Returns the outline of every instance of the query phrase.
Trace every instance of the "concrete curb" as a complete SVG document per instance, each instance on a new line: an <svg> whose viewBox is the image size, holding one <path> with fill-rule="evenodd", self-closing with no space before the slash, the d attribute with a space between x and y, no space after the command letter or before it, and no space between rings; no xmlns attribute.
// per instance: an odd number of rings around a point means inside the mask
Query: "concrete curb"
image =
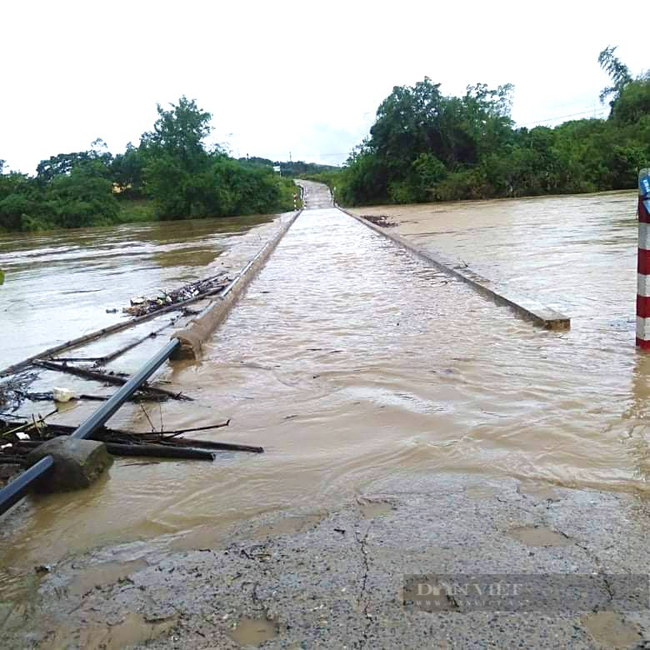
<svg viewBox="0 0 650 650"><path fill-rule="evenodd" d="M549 330L565 330L570 329L570 318L565 315L550 308L535 300L516 293L506 286L483 277L468 268L460 266L459 264L440 255L420 248L403 237L389 232L359 216L348 211L335 204L336 208L383 236L391 240L424 261L436 267L446 273L466 283L479 293L493 300L497 303L510 307L521 317Z"/></svg>
<svg viewBox="0 0 650 650"><path fill-rule="evenodd" d="M224 320L238 299L263 266L291 226L304 210L300 209L296 212L262 248L255 256L221 292L184 328L174 333L171 338L177 338L181 343L171 357L172 361L184 359L197 359L201 352L203 343L207 340Z"/></svg>

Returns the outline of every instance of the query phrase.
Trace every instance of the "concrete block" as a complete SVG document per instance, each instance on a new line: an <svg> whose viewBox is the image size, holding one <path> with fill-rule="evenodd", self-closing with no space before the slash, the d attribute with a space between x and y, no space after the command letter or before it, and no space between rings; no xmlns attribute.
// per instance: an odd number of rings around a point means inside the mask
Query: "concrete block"
<svg viewBox="0 0 650 650"><path fill-rule="evenodd" d="M73 439L66 436L61 436L48 441L33 450L27 457L29 467L50 454L54 460L54 465L51 471L34 486L37 492L52 492L69 491L88 487L97 480L104 471L109 468L113 461L113 457L109 454L104 443L92 440Z"/></svg>
<svg viewBox="0 0 650 650"><path fill-rule="evenodd" d="M171 357L171 361L184 360L196 360L200 358L202 350L202 342L207 335L200 331L195 322L193 327L184 329L177 332L173 336L180 341L180 346L175 349Z"/></svg>

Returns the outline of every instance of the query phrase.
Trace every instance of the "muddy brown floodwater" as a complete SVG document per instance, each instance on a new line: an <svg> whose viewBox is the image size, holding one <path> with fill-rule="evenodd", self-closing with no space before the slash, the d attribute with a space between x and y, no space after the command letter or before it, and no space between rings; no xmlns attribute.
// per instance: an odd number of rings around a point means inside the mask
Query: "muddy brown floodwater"
<svg viewBox="0 0 650 650"><path fill-rule="evenodd" d="M92 228L32 234L16 234L0 235L0 268L6 272L6 281L0 292L0 317L3 327L3 340L0 346L0 368L6 367L45 349L121 320L123 307L128 306L131 297L181 285L208 274L211 269L219 268L220 256L229 249L252 227L269 222L272 218L255 216L224 219L192 220L125 225L120 227ZM117 309L117 313L107 313L107 309Z"/></svg>
<svg viewBox="0 0 650 650"><path fill-rule="evenodd" d="M592 196L373 209L368 214L389 214L404 235L466 262L487 277L502 280L573 317L571 332L544 331L475 294L469 287L432 268L334 208L306 210L293 225L265 267L208 346L202 363L169 368L161 375L197 398L194 403L167 403L151 412L168 429L232 418L230 429L218 431L212 438L265 446L264 455L223 455L213 463L117 461L106 480L77 495L54 495L25 504L3 522L0 556L8 567L58 560L63 554L111 542L154 538L160 546L195 548L222 538L228 526L259 513L300 507L322 512L343 499L408 485L410 490L432 473L514 478L554 485L646 492L650 463L646 431L650 361L634 349L635 237L635 196L629 193ZM93 276L75 275L75 290L93 289ZM133 411L130 425L143 427L143 414ZM112 251L116 257L128 255L130 241Z"/></svg>

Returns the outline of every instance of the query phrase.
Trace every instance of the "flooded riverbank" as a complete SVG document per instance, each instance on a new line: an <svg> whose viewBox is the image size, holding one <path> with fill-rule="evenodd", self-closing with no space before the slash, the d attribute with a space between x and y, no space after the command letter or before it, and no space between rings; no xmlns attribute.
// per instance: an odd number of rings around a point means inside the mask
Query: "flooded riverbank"
<svg viewBox="0 0 650 650"><path fill-rule="evenodd" d="M274 216L174 221L29 234L0 235L0 267L7 275L0 293L0 316L3 326L3 340L0 346L0 369L8 366L54 345L123 320L122 308L128 306L131 297L154 294L162 287L172 288L230 266L226 252L240 243L242 260L263 240L265 224L272 223Z"/></svg>
<svg viewBox="0 0 650 650"><path fill-rule="evenodd" d="M471 289L430 268L337 210L312 210L300 216L241 302L218 332L201 363L166 371L165 376L198 399L189 410L184 404L166 404L154 416L168 428L180 428L231 417L228 440L264 445L268 452L260 458L225 457L212 466L165 463L134 467L118 462L109 480L76 499L59 495L41 500L19 529L34 531L25 547L37 557L42 551L43 535L61 541L60 550L70 547L68 532L92 519L92 538L77 537L73 545L167 534L198 535L260 512L308 504L324 508L342 498L380 488L384 481L434 472L460 472L543 480L566 486L646 491L650 459L644 435L648 363L634 351L633 323L626 310L624 290L615 291L613 276L631 260L632 218L626 231L614 214L610 232L605 228L607 209L601 217L602 241L593 237L592 246L605 260L589 278L608 277L609 304L576 297L562 286L562 278L574 278L572 271L535 247L541 258L526 262L526 252L504 243L515 265L528 263L532 268L547 260L545 302L559 304L575 318L571 333L543 332L475 294ZM141 413L134 409L131 426L149 428ZM570 197L567 202L587 202L580 210L592 212L590 198ZM554 211L559 219L561 200L549 198ZM586 318L583 306L594 303L592 319ZM625 289L631 280L620 270L620 283ZM471 203L464 210L482 209ZM559 241L559 255L567 248Z"/></svg>
<svg viewBox="0 0 650 650"><path fill-rule="evenodd" d="M358 215L384 215L398 227L390 228L419 246L439 252L454 260L467 263L471 268L491 280L503 282L571 316L573 329L592 335L607 332L607 326L619 329L627 328L635 319L637 226L636 211L637 193L632 191L585 195L561 196L505 200L423 204L399 206L375 206L351 211Z"/></svg>
<svg viewBox="0 0 650 650"><path fill-rule="evenodd" d="M160 375L196 398L192 404L170 403L148 408L150 421L169 430L232 418L230 427L206 438L263 445L267 453L254 457L223 454L212 464L116 462L109 477L79 495L54 495L28 502L8 517L0 539L0 556L13 573L5 588L16 590L15 576L27 568L96 546L157 538L148 548L204 548L225 539L230 528L259 515L298 508L318 515L365 494L415 490L428 478L461 475L482 480L504 480L645 494L650 470L650 451L645 437L650 363L634 349L634 324L627 296L629 284L634 292L634 205L631 194L537 200L545 209L521 213L529 225L519 229L515 210L499 228L487 226L485 237L471 238L450 218L440 234L465 251L463 258L489 277L522 277L531 279L525 290L561 308L574 318L571 332L544 332L476 294L470 288L432 268L336 209L307 210L300 216L208 347L201 363L175 365ZM516 202L456 205L460 222L476 223L471 211L491 207L494 220L502 218L498 207ZM132 407L120 415L119 426L148 431L150 424L140 409ZM592 237L560 225L582 220L565 212L565 205L593 220ZM576 279L566 260L591 273ZM510 230L522 233L519 247L506 237ZM490 265L489 255L500 251L502 266ZM501 244L488 245L490 234L501 232ZM534 232L533 246L523 232Z"/></svg>

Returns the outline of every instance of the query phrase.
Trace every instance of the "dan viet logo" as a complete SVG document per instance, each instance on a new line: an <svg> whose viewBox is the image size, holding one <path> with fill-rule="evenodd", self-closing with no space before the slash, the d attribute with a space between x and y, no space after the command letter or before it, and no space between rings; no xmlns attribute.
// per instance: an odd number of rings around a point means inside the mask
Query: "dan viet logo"
<svg viewBox="0 0 650 650"><path fill-rule="evenodd" d="M618 611L638 611L650 609L650 580L648 575L615 575L595 573L578 575L560 574L492 574L484 575L450 574L409 575L404 577L403 594L404 607L428 612L443 611L467 612L475 611L534 612L558 613L583 612L614 608Z"/></svg>
<svg viewBox="0 0 650 650"><path fill-rule="evenodd" d="M466 598L474 596L496 596L500 597L511 596L518 596L521 585L517 583L510 584L501 582L486 584L481 584L477 582L472 582L461 584L454 584L443 582L435 585L424 583L417 583L418 596L432 596L439 597L444 596L457 598L459 597Z"/></svg>

